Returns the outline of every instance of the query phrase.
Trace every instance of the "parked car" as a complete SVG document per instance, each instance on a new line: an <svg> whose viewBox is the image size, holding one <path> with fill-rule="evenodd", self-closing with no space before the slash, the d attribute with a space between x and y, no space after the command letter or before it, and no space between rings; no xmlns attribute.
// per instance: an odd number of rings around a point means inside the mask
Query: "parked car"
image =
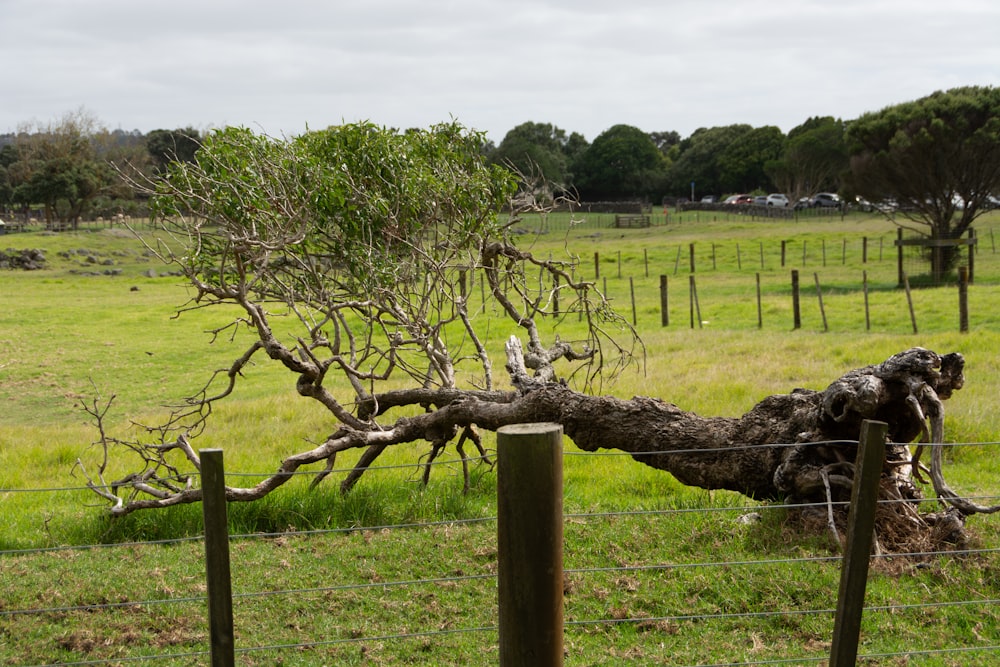
<svg viewBox="0 0 1000 667"><path fill-rule="evenodd" d="M753 202L753 196L746 194L729 195L724 201L725 204L749 204Z"/></svg>
<svg viewBox="0 0 1000 667"><path fill-rule="evenodd" d="M714 195L706 195L701 198L701 203L716 203L719 199Z"/></svg>
<svg viewBox="0 0 1000 667"><path fill-rule="evenodd" d="M766 205L784 208L788 206L790 202L787 196L781 193L773 193L766 196Z"/></svg>
<svg viewBox="0 0 1000 667"><path fill-rule="evenodd" d="M808 197L803 197L798 199L794 205L794 210L799 210L809 208L811 208L812 204L812 198Z"/></svg>
<svg viewBox="0 0 1000 667"><path fill-rule="evenodd" d="M760 195L753 197L752 204L760 206L767 206L767 195Z"/></svg>
<svg viewBox="0 0 1000 667"><path fill-rule="evenodd" d="M822 208L829 207L841 207L841 199L836 193L817 193L813 198L811 203L812 207L818 207Z"/></svg>

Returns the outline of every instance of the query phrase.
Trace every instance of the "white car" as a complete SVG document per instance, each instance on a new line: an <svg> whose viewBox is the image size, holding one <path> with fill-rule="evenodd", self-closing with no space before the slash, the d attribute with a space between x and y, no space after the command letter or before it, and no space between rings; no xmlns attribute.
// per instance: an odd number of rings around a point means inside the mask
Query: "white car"
<svg viewBox="0 0 1000 667"><path fill-rule="evenodd" d="M766 196L766 203L768 206L772 206L784 208L788 206L790 202L786 195L779 193L773 193Z"/></svg>

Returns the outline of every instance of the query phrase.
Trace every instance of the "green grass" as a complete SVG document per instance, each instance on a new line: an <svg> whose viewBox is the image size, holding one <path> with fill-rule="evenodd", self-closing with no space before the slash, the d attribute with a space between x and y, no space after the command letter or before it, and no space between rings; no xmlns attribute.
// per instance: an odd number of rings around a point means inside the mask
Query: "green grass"
<svg viewBox="0 0 1000 667"><path fill-rule="evenodd" d="M655 395L703 415L738 416L764 397L800 386L819 389L841 374L915 345L966 354L967 386L946 403L946 437L953 442L1000 442L996 405L1000 384L1000 262L989 241L1000 215L977 224L981 244L970 299L971 331L959 334L955 287L914 289L913 298L919 333L914 335L904 294L897 289L893 229L870 215L777 222L672 213L669 226L620 231L591 219L566 235L566 219L550 216L547 235L521 237L539 256L579 256L581 276L593 278L595 252L600 265L599 285L631 319L630 277L636 294L637 327L646 345L645 373L627 373L602 390L622 397ZM694 567L686 564L826 558L837 555L825 533L803 534L784 510L761 508L734 494L693 490L624 456L579 455L566 443L564 507L570 515L654 509L668 513L569 517L566 526L566 665L689 664L826 657L833 625L830 614L710 617L716 615L833 608L840 565L834 560ZM498 661L496 631L444 634L440 631L496 626L495 582L463 577L495 574L497 526L491 521L394 530L359 530L364 527L494 517L495 471L476 467L473 488L464 496L456 465L437 469L426 489L414 464L423 448L399 447L379 464L401 466L371 471L347 497L337 493L335 478L310 493L307 478L296 479L262 502L230 506L233 534L356 528L331 534L238 539L232 544L236 594L455 577L454 581L236 598L237 647L337 641L304 648L241 653L239 664L486 664ZM0 274L0 489L81 487L78 456L93 470L95 432L80 408L81 402L116 394L111 427L127 433L130 417L153 421L170 404L200 388L210 370L227 366L249 344L246 338L212 340L207 331L226 323L216 312L194 311L171 317L189 295L176 277L143 275L150 269L162 273L135 242L105 229L58 235L12 234L0 239L2 246L44 248L51 262L45 271ZM203 596L201 542L0 554L0 611ZM19 665L205 651L208 637L203 602L0 616L0 664ZM197 448L222 447L229 473L269 473L283 456L300 450L333 427L324 414L296 395L288 374L262 363L250 369L234 397L220 408ZM201 533L200 506L186 506L110 520L88 491L0 492L0 550L181 538ZM1000 643L996 604L869 611L864 622L862 654ZM1000 597L999 558L992 554L925 563L876 562L867 603L880 606ZM949 482L962 493L995 495L1000 487L1000 447L991 444L950 453ZM969 653L870 659L869 664L988 665L996 654ZM997 518L979 515L968 522L980 547L1000 547ZM689 248L693 242L702 325L689 326ZM790 270L800 270L803 327L792 330ZM659 275L668 276L671 323L660 327ZM119 275L90 275L89 256L115 260ZM861 271L868 271L871 329L865 329ZM762 522L745 527L734 521L748 506L762 512ZM819 274L828 324L824 331L812 273ZM564 339L580 335L572 316L558 326ZM510 328L494 327L488 343L498 350ZM763 327L757 328L756 274L761 278ZM155 664L205 664L202 657L157 660ZM869 263L860 263L863 238L869 238ZM379 641L362 638L409 633L412 637ZM674 565L663 569L620 569L649 564ZM252 484L256 477L233 477L229 484ZM637 623L607 623L607 619L649 618ZM780 266L780 240L786 240L786 266Z"/></svg>

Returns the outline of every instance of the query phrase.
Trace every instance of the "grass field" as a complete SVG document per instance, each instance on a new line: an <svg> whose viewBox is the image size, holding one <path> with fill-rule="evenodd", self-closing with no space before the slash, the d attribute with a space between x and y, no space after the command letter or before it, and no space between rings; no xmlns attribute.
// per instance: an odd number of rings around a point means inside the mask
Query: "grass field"
<svg viewBox="0 0 1000 667"><path fill-rule="evenodd" d="M579 258L578 275L594 279L629 320L634 317L646 351L644 363L601 389L622 397L651 394L703 415L738 416L765 396L801 387L820 389L847 370L877 362L914 345L966 355L967 386L946 403L946 436L950 442L1000 442L1000 258L992 244L1000 214L981 220L968 333L959 333L956 287L913 289L914 332L906 295L898 288L893 227L877 217L860 215L777 222L691 213L647 229L612 229L607 218L570 226L564 218L523 221L521 243L540 256ZM24 492L83 486L76 459L93 464L95 432L80 403L115 394L113 427L126 431L131 419L152 420L243 351L248 340L212 339L207 331L226 323L219 313L197 310L173 317L190 293L127 234L98 228L74 233L6 235L0 247L44 249L50 261L43 272L0 272L0 545L1 610L199 595L200 543L44 553L17 550L194 536L200 533L200 507L183 507L111 521L89 491ZM234 547L241 590L288 589L345 582L410 580L442 573L489 573L495 560L495 523L238 541ZM830 608L839 564L784 561L779 567L663 570L648 572L572 574L566 620ZM464 495L455 472L433 475L428 489L417 484L416 447L402 447L385 462L405 466L371 473L345 498L331 485L310 494L298 480L263 502L231 508L233 533L363 527L495 516L495 472L479 467L471 493ZM783 510L773 510L756 527L734 529L732 511L654 515L650 518L584 518L567 521L567 568L584 571L611 563L781 561L835 556L826 536L792 533ZM495 590L462 582L407 591L309 593L241 602L238 621L241 645L263 646L333 636L380 636L408 630L495 626ZM567 665L706 664L824 655L830 618L782 615L706 621L584 624L567 628ZM0 664L23 665L172 653L205 646L206 630L201 606L135 606L112 617L86 611L0 616ZM288 373L263 365L254 367L196 447L222 447L231 473L266 473L332 428L322 413L297 396ZM731 494L698 491L619 456L566 456L565 507L567 513L743 507L755 505ZM901 610L866 616L864 654L902 653L909 649L1000 644L1000 622L995 604ZM287 655L265 652L241 656L242 664L475 664L496 662L495 636L471 634L318 647ZM877 569L869 588L869 604L894 606L911 602L1000 598L999 557L988 554ZM998 445L956 449L947 472L953 488L970 495L995 496L1000 488ZM997 653L929 654L869 660L869 664L994 665ZM1000 548L1000 525L993 516L970 519L979 547ZM793 330L790 271L800 271L802 327ZM660 276L667 276L670 325L661 327ZM559 334L570 339L578 330L571 317L559 324ZM497 326L488 342L497 351L509 330ZM690 318L692 275L701 317ZM866 326L862 276L867 276L870 323ZM200 659L159 659L155 664L201 664Z"/></svg>

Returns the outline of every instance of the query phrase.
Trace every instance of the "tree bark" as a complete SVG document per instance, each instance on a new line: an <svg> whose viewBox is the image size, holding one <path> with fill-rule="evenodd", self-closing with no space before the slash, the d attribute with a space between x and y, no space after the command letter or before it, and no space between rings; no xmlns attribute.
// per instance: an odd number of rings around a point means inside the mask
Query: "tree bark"
<svg viewBox="0 0 1000 667"><path fill-rule="evenodd" d="M251 501L263 497L290 479L293 472L306 465L327 462L317 481L330 471L339 452L363 447L364 454L341 488L348 491L380 453L393 444L428 441L437 453L461 431L463 443L470 434L482 452L475 429L494 431L505 425L553 421L583 451L609 449L627 452L636 461L671 474L681 483L709 490L725 489L759 500L827 506L832 517L833 503L849 501L860 426L866 418L888 423L881 498L899 501L920 500L919 452L912 457L908 444L918 438L932 448L931 479L936 496L951 507L948 512L920 515L914 502L886 513L883 521L901 520L906 532L935 532L950 541L963 540L963 517L974 513L999 511L1000 506L982 507L966 501L948 487L942 474L943 403L964 384L964 359L958 352L942 356L919 347L895 355L882 363L850 371L821 391L795 389L787 394L768 396L740 418L703 417L656 398L593 396L574 391L561 382L539 381L549 373L529 374L518 340L513 337L508 345L508 366L515 392L412 389L383 393L358 406L359 426L345 425L315 448L286 458L275 474L250 488L227 487L228 501ZM90 483L95 492L113 503L113 515L201 500L201 490L189 484L185 487L157 478L157 465L109 485ZM363 426L373 416L403 405L423 405L425 413L399 418L389 426ZM184 436L155 448L157 456L178 448L197 466L198 457Z"/></svg>

